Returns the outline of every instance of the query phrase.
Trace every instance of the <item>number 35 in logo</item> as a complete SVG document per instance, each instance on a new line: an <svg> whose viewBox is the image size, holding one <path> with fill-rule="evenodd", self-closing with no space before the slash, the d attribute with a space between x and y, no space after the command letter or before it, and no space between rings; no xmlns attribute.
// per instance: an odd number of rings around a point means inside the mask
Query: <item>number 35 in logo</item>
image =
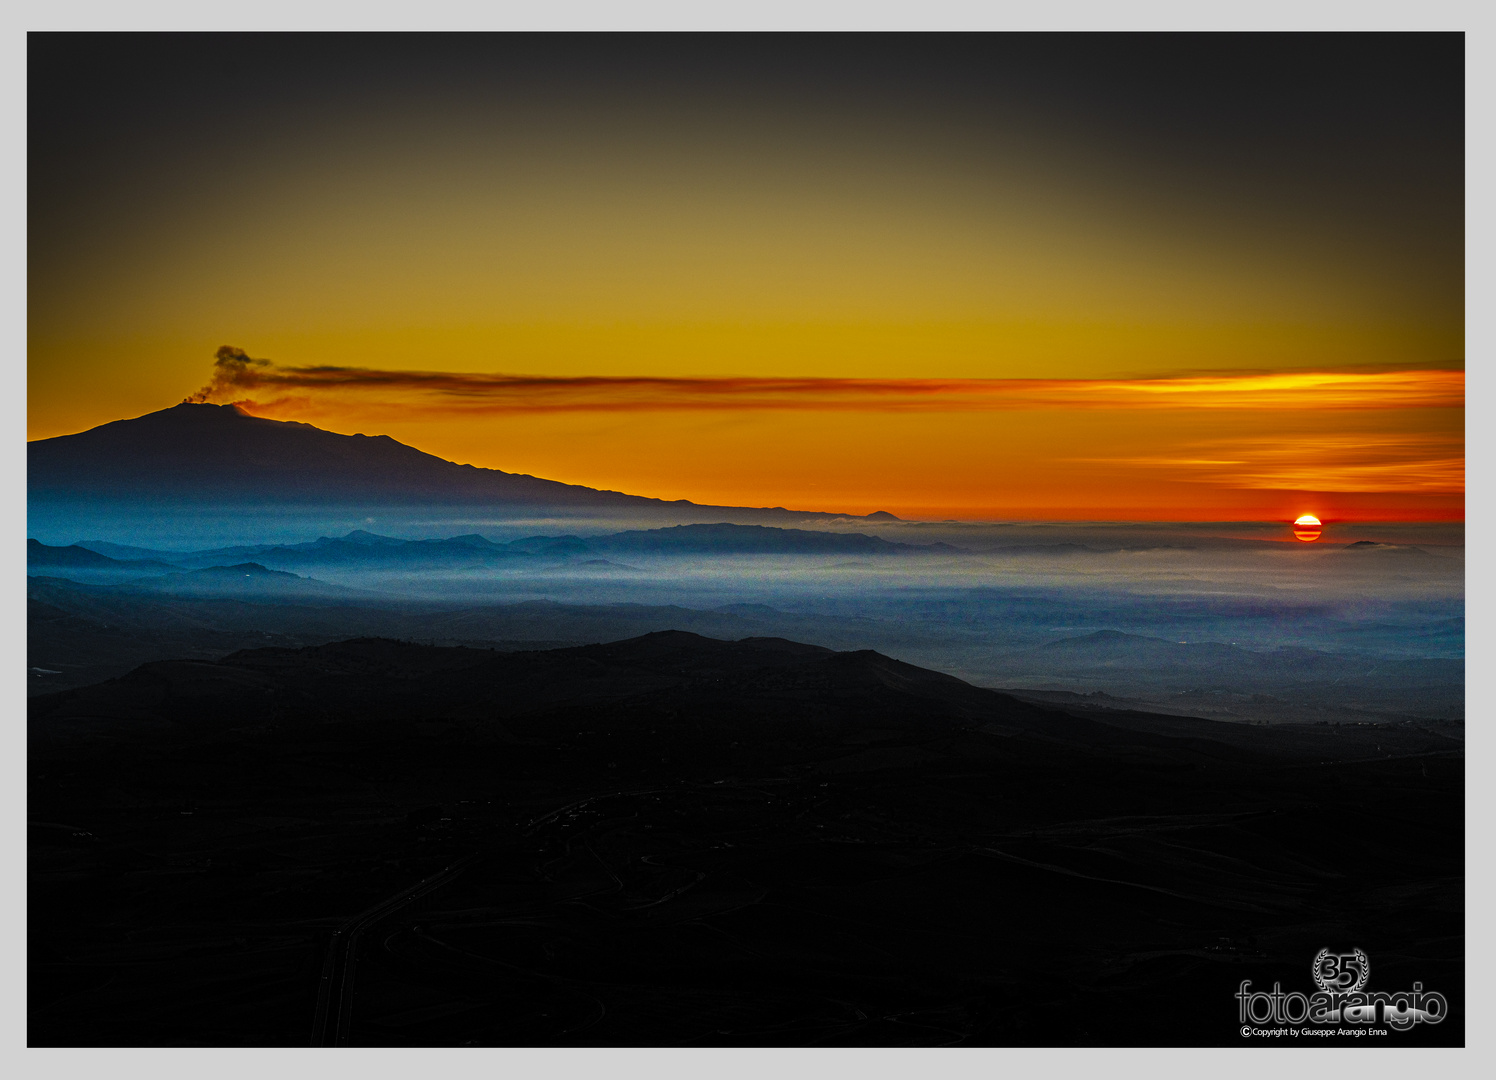
<svg viewBox="0 0 1496 1080"><path fill-rule="evenodd" d="M1312 963L1313 980L1323 992L1348 993L1359 991L1369 980L1369 961L1364 951L1357 947L1351 953L1335 954L1322 947Z"/></svg>

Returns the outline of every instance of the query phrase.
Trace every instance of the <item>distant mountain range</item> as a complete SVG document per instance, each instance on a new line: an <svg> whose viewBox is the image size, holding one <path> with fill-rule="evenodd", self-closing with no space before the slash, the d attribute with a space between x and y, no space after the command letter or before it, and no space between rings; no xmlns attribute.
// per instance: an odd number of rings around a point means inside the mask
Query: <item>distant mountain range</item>
<svg viewBox="0 0 1496 1080"><path fill-rule="evenodd" d="M842 517L847 515L768 508L721 507L649 498L456 463L423 452L384 435L342 435L307 424L251 416L235 406L185 403L154 413L28 444L28 496L33 505L100 503L184 508L353 505L374 507L463 506L513 510L588 511L616 516L671 517L678 521L771 520ZM865 517L871 520L897 520L881 510Z"/></svg>
<svg viewBox="0 0 1496 1080"><path fill-rule="evenodd" d="M27 539L28 568L134 571L171 570L179 568L177 564L153 558L125 558L111 557L78 544L67 546L51 546L43 544L34 539Z"/></svg>
<svg viewBox="0 0 1496 1080"><path fill-rule="evenodd" d="M662 604L494 600L478 593L454 599L403 598L242 564L143 577L139 570L100 574L81 584L81 570L35 571L28 579L28 643L33 674L27 681L37 691L100 681L148 660L221 656L235 648L267 644L312 645L359 634L419 641L519 648L607 641L672 628L718 637L785 636L845 650L872 649L1014 693L1079 691L1088 707L1098 704L1087 691L1133 699L1128 707L1225 719L1321 719L1344 722L1395 715L1456 719L1464 715L1464 660L1437 656L1388 656L1293 647L1239 647L1224 639L1180 641L1110 630L1033 645L1047 635L1041 626L1021 643L1004 634L984 634L960 620L874 619L781 610L764 604L740 603L702 609ZM1463 642L1462 619L1398 633L1427 636L1427 644ZM538 570L556 566L537 558Z"/></svg>
<svg viewBox="0 0 1496 1080"><path fill-rule="evenodd" d="M1336 654L1303 647L1281 646L1271 650L1250 650L1234 644L1206 641L1171 641L1144 635L1105 630L1078 637L1061 639L1032 652L1051 670L1092 677L1100 673L1150 682L1190 679L1195 685L1261 689L1280 689L1305 684L1385 685L1402 688L1430 684L1429 694L1444 694L1463 685L1464 660L1432 658L1404 659Z"/></svg>
<svg viewBox="0 0 1496 1080"><path fill-rule="evenodd" d="M840 533L721 523L628 531L588 539L572 535L532 537L499 544L476 534L441 539L403 540L360 530L295 545L254 545L179 553L87 540L69 547L52 547L28 540L28 562L32 567L101 570L202 568L249 560L273 569L340 567L366 569L465 568L469 567L540 565L578 559L584 564L600 562L596 556L613 554L656 555L806 554L895 556L960 553L960 549L945 544L907 545L859 533Z"/></svg>
<svg viewBox="0 0 1496 1080"><path fill-rule="evenodd" d="M209 560L216 564L189 570L191 563L169 562L157 558L118 559L75 545L64 547L48 546L28 538L28 571L40 572L34 575L48 580L48 572L58 572L91 581L113 583L117 588L182 596L255 598L342 597L359 595L359 590L331 585L291 573L271 569L259 563L247 562L234 565L219 565L223 560Z"/></svg>
<svg viewBox="0 0 1496 1080"><path fill-rule="evenodd" d="M217 566L142 579L129 583L131 588L141 591L188 597L214 598L218 597L262 600L278 598L288 600L322 597L336 599L365 595L358 590L333 585L287 572L272 570L258 563L250 562L229 566Z"/></svg>

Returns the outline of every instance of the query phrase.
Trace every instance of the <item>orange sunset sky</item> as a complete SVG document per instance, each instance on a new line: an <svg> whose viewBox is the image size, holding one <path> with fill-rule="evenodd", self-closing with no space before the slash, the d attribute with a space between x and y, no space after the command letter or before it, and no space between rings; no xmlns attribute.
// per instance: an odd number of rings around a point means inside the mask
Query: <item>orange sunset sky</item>
<svg viewBox="0 0 1496 1080"><path fill-rule="evenodd" d="M1457 35L1073 37L578 38L52 37L32 43L28 438L46 438L170 406L191 395L342 432L382 433L452 460L666 499L957 518L1393 520L1464 517L1462 47Z"/></svg>

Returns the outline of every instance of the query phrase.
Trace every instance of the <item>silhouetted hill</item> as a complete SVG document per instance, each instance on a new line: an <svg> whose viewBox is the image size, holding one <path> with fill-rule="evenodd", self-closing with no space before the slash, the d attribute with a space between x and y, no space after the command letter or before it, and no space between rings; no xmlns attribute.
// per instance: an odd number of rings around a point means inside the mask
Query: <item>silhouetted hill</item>
<svg viewBox="0 0 1496 1080"><path fill-rule="evenodd" d="M1327 554L1342 555L1354 554L1364 558L1370 556L1400 558L1414 557L1429 558L1438 558L1429 552L1417 546L1381 543L1370 541L1358 541L1341 547L1329 549Z"/></svg>
<svg viewBox="0 0 1496 1080"><path fill-rule="evenodd" d="M1174 668L1185 665L1213 670L1235 669L1245 666L1255 669L1263 663L1262 655L1236 646L1213 642L1173 642L1148 636L1105 630L1079 637L1063 639L1043 646L1041 652L1047 656L1106 666L1141 666Z"/></svg>
<svg viewBox="0 0 1496 1080"><path fill-rule="evenodd" d="M108 583L77 581L90 571L68 569L27 578L28 599L115 628L78 638L62 624L34 621L28 628L30 663L45 670L28 680L35 692L77 686L122 674L129 664L178 656L224 655L255 631L272 635L277 643L311 645L360 636L383 636L440 644L511 648L612 641L670 628L721 638L776 636L816 642L841 650L874 649L913 663L954 673L981 686L1074 691L1101 690L1148 702L1147 709L1240 720L1383 720L1414 716L1454 721L1464 716L1464 660L1354 650L1361 637L1350 637L1348 650L1334 653L1302 648L1248 649L1220 643L1180 642L1113 631L1020 648L952 622L917 618L875 619L827 612L779 610L763 603L693 606L606 602L558 602L472 594L403 599L389 594L326 590L311 582L279 593L255 588L253 579L229 578L226 590L147 591L109 571ZM570 566L577 575L638 576L624 565L597 565L583 555L515 557L508 566L530 565L553 582ZM1463 620L1455 619L1422 628L1365 628L1366 643L1380 648L1394 631L1416 648L1463 641Z"/></svg>
<svg viewBox="0 0 1496 1080"><path fill-rule="evenodd" d="M1184 741L1161 739L1134 724L1099 722L1035 704L867 650L843 652L777 638L714 639L683 631L662 631L610 643L533 652L426 646L384 638L362 638L303 648L258 648L234 653L216 662L166 661L146 664L120 679L32 699L33 738L45 741L94 733L109 737L115 721L150 714L170 723L168 741L216 739L229 727L293 706L301 724L353 724L346 735L360 741L389 724L443 716L456 726L448 737L484 745L496 737L545 738L578 722L595 729L605 715L613 752L628 757L647 730L678 750L690 745L711 759L733 741L752 756L767 752L779 763L844 757L847 738L872 729L882 732L878 742L943 740L976 733L1062 744L1086 752L1235 754L1224 747L1254 746L1261 753L1293 752L1298 740L1306 753L1343 751L1346 744L1307 727L1268 733L1259 728L1169 717L1171 731L1189 730ZM1389 726L1379 742L1459 746L1453 740Z"/></svg>
<svg viewBox="0 0 1496 1080"><path fill-rule="evenodd" d="M538 736L537 718L559 710L620 709L618 738L631 738L629 715L644 710L657 731L662 711L679 717L668 724L671 740L715 747L731 732L738 738L789 740L798 745L837 748L842 737L873 727L896 728L922 739L980 729L1010 734L1033 729L1047 736L1108 743L1113 732L1089 721L1078 721L867 650L845 653L771 637L728 642L679 631L662 631L615 643L539 652L502 653L479 649L427 647L375 637L300 649L257 649L233 654L214 664L171 662L149 663L121 679L35 701L35 716L61 718L82 709L90 726L108 714L137 715L145 708L179 724L182 738L210 737L219 724L238 723L262 708L256 687L290 695L315 722L372 720L404 714L419 701L419 714L471 714L476 722L467 734L482 743L490 720ZM41 740L56 732L44 725L33 732ZM188 718L206 707L213 721ZM175 713L174 700L189 712Z"/></svg>
<svg viewBox="0 0 1496 1080"><path fill-rule="evenodd" d="M115 681L32 699L29 732L28 1042L32 1045L702 1046L781 1045L1240 1045L1235 993L1242 980L1311 990L1310 963L1320 948L1364 948L1380 989L1422 985L1447 996L1450 1019L1390 1036L1410 1045L1464 1043L1462 743L1409 724L1255 727L1125 712L1040 707L869 651L840 652L774 637L724 641L665 631L587 647L509 653L370 638L147 664ZM1326 839L1326 822L1374 823Z"/></svg>
<svg viewBox="0 0 1496 1080"><path fill-rule="evenodd" d="M1441 694L1462 693L1464 660L1435 658L1396 659L1339 654L1288 645L1260 652L1221 642L1173 642L1152 637L1109 630L1053 642L1035 651L1056 675L1090 673L1102 670L1140 675L1160 681L1187 675L1225 686L1273 691L1303 683L1340 683L1346 688L1385 685L1405 694L1410 688L1426 687Z"/></svg>
<svg viewBox="0 0 1496 1080"><path fill-rule="evenodd" d="M34 539L27 539L27 568L69 568L73 569L135 571L154 569L177 569L171 563L157 559L131 559L123 560L109 557L77 544L69 546L51 546L42 544Z"/></svg>
<svg viewBox="0 0 1496 1080"><path fill-rule="evenodd" d="M234 406L185 403L141 417L109 423L82 433L28 443L30 493L40 497L94 495L115 499L137 497L174 501L296 502L348 499L397 502L493 502L544 505L569 504L616 505L632 497L518 475L454 464L384 436L340 435L307 424L254 417Z"/></svg>
<svg viewBox="0 0 1496 1080"><path fill-rule="evenodd" d="M303 423L253 417L235 406L185 403L140 417L112 422L80 433L28 443L28 497L39 504L102 501L112 504L211 505L268 505L471 506L583 509L627 515L636 512L656 517L667 511L695 514L727 509L746 516L784 515L783 509L703 507L685 500L665 501L450 462L382 435L341 435ZM796 512L795 517L831 516Z"/></svg>
<svg viewBox="0 0 1496 1080"><path fill-rule="evenodd" d="M1071 542L1049 544L1009 545L995 549L996 553L1009 556L1018 555L1062 556L1086 554L1096 554L1099 549Z"/></svg>
<svg viewBox="0 0 1496 1080"><path fill-rule="evenodd" d="M118 588L134 592L161 593L177 596L293 599L300 597L335 598L361 595L361 591L333 585L281 571L272 570L258 563L249 562L230 566L216 566L183 572L133 580Z"/></svg>

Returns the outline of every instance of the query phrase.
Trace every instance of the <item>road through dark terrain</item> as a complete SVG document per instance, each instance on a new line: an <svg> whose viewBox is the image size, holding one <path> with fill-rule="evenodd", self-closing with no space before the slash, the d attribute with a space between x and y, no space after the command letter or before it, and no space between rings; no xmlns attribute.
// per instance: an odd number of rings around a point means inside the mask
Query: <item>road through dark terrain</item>
<svg viewBox="0 0 1496 1080"><path fill-rule="evenodd" d="M1366 951L1373 989L1406 990L1415 980L1449 999L1448 1018L1372 1040L1410 1045L1464 1043L1463 744L1459 726L1431 723L1250 726L1093 708L1042 707L868 652L840 653L772 638L725 642L672 631L605 645L510 653L362 639L303 649L251 649L220 660L149 663L119 680L31 699L30 1041L31 1045L1239 1045L1238 984L1313 992L1310 965L1319 949Z"/></svg>

